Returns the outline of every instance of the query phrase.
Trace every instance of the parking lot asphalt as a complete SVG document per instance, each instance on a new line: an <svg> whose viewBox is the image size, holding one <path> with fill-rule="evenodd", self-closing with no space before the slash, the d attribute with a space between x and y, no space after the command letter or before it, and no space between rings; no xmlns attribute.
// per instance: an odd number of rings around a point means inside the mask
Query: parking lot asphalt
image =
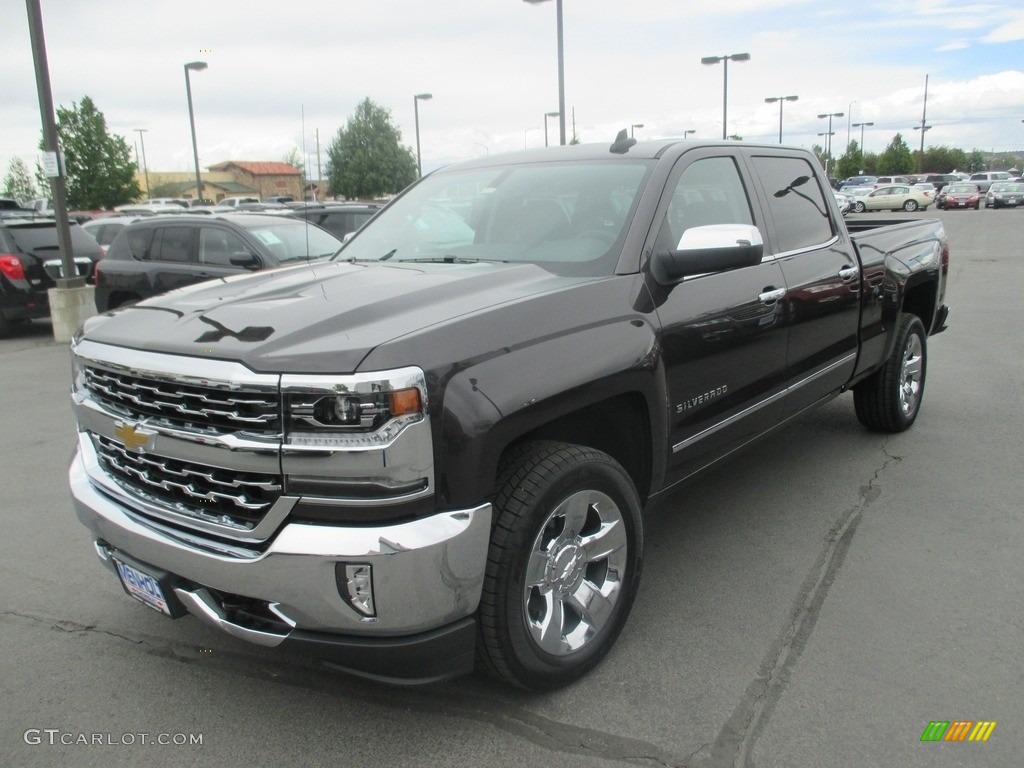
<svg viewBox="0 0 1024 768"><path fill-rule="evenodd" d="M69 356L42 321L0 340L2 408L0 523L0 764L12 766L252 766L257 765L490 766L1011 766L1024 750L1024 643L1022 462L1024 231L1024 211L929 211L918 215L942 219L952 242L951 329L930 340L928 374L922 414L909 432L883 437L860 429L849 395L840 397L728 463L694 481L649 513L644 581L630 621L609 657L590 676L565 690L543 695L516 692L480 675L422 688L388 688L324 670L307 658L237 642L189 618L171 622L127 598L112 575L99 565L88 536L71 511L66 474L75 429L68 402ZM986 742L926 742L921 736L932 721L996 722Z"/></svg>

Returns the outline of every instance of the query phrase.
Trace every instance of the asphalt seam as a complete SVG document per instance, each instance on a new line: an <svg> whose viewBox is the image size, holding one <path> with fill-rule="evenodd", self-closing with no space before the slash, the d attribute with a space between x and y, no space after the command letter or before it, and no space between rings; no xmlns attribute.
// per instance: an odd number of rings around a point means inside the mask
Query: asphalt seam
<svg viewBox="0 0 1024 768"><path fill-rule="evenodd" d="M818 620L821 608L850 548L853 538L867 508L881 495L880 478L891 465L902 461L902 457L889 453L887 443L883 442L881 450L885 458L866 485L860 486L858 503L843 512L828 532L823 548L802 585L786 622L761 663L757 677L749 684L743 697L712 746L708 764L715 767L752 768L754 746L767 726L772 712L787 688L791 674L808 643Z"/></svg>

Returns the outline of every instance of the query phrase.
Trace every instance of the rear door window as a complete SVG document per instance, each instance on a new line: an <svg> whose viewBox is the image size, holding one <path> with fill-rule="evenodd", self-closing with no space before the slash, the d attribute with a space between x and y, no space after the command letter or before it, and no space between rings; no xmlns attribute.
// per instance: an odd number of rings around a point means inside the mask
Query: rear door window
<svg viewBox="0 0 1024 768"><path fill-rule="evenodd" d="M777 254L818 246L828 242L835 236L830 211L814 170L806 159L798 157L766 156L753 156L752 163L763 184L768 207L774 223Z"/></svg>
<svg viewBox="0 0 1024 768"><path fill-rule="evenodd" d="M149 253L149 260L176 263L187 263L195 260L193 256L194 251L192 245L194 239L195 229L188 227L166 227L156 229L151 249Z"/></svg>

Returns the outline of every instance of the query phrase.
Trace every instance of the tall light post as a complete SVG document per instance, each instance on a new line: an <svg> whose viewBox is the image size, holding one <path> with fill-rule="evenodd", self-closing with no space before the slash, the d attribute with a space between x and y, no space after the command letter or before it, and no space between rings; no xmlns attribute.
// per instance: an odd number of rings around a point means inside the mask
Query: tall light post
<svg viewBox="0 0 1024 768"><path fill-rule="evenodd" d="M921 136L920 151L918 159L918 173L922 173L925 139L925 134L931 127L926 124L927 103L928 83L929 75L926 74L923 105L923 112L920 126L914 128L921 131Z"/></svg>
<svg viewBox="0 0 1024 768"><path fill-rule="evenodd" d="M870 122L864 122L853 124L853 127L859 127L861 130L861 141L860 148L863 156L864 150L864 130L865 126L870 127L874 125L874 123L869 121Z"/></svg>
<svg viewBox="0 0 1024 768"><path fill-rule="evenodd" d="M783 103L787 101L795 102L800 98L796 95L789 95L791 96L773 97L769 97L765 98L765 103L779 103L779 143L782 144L783 116Z"/></svg>
<svg viewBox="0 0 1024 768"><path fill-rule="evenodd" d="M141 147L143 165L146 183L146 193L147 197L151 197L150 188L150 183L148 173L148 164L146 161L143 133L148 131L148 129L134 129L139 135Z"/></svg>
<svg viewBox="0 0 1024 768"><path fill-rule="evenodd" d="M923 165L924 145L925 133L932 128L932 126L923 124L920 126L914 126L914 131L921 131L921 148L919 154L917 166L917 172L922 174Z"/></svg>
<svg viewBox="0 0 1024 768"><path fill-rule="evenodd" d="M566 114L564 80L563 20L562 0L556 0L557 49L559 106L558 115L559 115L560 141L561 146L566 144ZM538 5L549 0L524 0L527 4Z"/></svg>
<svg viewBox="0 0 1024 768"><path fill-rule="evenodd" d="M432 99L432 93L423 93L414 95L414 106L415 128L416 141L417 161L417 178L422 176L419 128L418 109L418 103L422 100L424 101Z"/></svg>
<svg viewBox="0 0 1024 768"><path fill-rule="evenodd" d="M828 113L816 115L820 119L828 118L828 130L826 136L827 145L826 150L826 164L825 168L827 176L828 164L831 159L831 136L834 135L832 128L832 119L835 117L840 117L845 116L845 113L839 112L835 113Z"/></svg>
<svg viewBox="0 0 1024 768"><path fill-rule="evenodd" d="M189 72L206 70L208 66L206 62L198 61L186 63L184 67L188 105L194 160L197 193L197 199L202 200L204 196L199 163L193 107Z"/></svg>
<svg viewBox="0 0 1024 768"><path fill-rule="evenodd" d="M858 102L855 100L848 105L847 114L848 127L847 132L847 139L846 150L848 153L851 140L851 132L852 110L852 105Z"/></svg>
<svg viewBox="0 0 1024 768"><path fill-rule="evenodd" d="M633 138L634 136L634 129L639 128L644 128L644 124L631 124L630 129L630 137Z"/></svg>
<svg viewBox="0 0 1024 768"><path fill-rule="evenodd" d="M685 129L684 132L684 140L686 140L689 135L697 133L695 129Z"/></svg>
<svg viewBox="0 0 1024 768"><path fill-rule="evenodd" d="M727 115L728 93L728 63L730 60L739 62L742 61L750 61L750 53L738 53L719 56L702 57L701 63L705 65L713 65L720 62L723 63L723 121L722 138L724 141L727 137Z"/></svg>
<svg viewBox="0 0 1024 768"><path fill-rule="evenodd" d="M548 117L559 117L561 113L557 112L548 112L544 114L544 123L545 143L545 147L549 146L548 137Z"/></svg>

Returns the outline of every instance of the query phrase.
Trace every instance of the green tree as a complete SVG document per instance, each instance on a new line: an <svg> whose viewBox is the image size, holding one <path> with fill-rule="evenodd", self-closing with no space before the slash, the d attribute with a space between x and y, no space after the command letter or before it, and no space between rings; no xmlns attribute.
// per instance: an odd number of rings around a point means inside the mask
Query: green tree
<svg viewBox="0 0 1024 768"><path fill-rule="evenodd" d="M883 175L891 175L912 173L915 168L913 154L900 133L897 133L889 144L879 157L876 172Z"/></svg>
<svg viewBox="0 0 1024 768"><path fill-rule="evenodd" d="M967 156L967 166L957 170L971 172L981 172L986 170L987 166L985 156L980 150L975 149Z"/></svg>
<svg viewBox="0 0 1024 768"><path fill-rule="evenodd" d="M417 172L416 158L413 150L401 143L401 132L392 122L390 112L367 98L356 107L355 113L337 133L327 149L327 177L332 193L350 199L376 198L397 193L416 180Z"/></svg>
<svg viewBox="0 0 1024 768"><path fill-rule="evenodd" d="M836 166L835 176L840 179L844 179L854 176L861 175L861 170L863 167L863 154L857 141L853 139L847 148L847 150L838 160Z"/></svg>
<svg viewBox="0 0 1024 768"><path fill-rule="evenodd" d="M89 210L113 206L138 199L142 194L135 176L138 167L132 159L129 144L123 137L109 133L103 113L98 110L90 97L84 96L80 103L69 108L57 107L57 125L58 139L63 157L69 209Z"/></svg>
<svg viewBox="0 0 1024 768"><path fill-rule="evenodd" d="M814 144L811 148L812 152L817 159L822 168L824 169L828 158L828 155L823 147L818 144Z"/></svg>
<svg viewBox="0 0 1024 768"><path fill-rule="evenodd" d="M928 147L925 151L922 166L925 172L947 173L967 167L968 163L967 155L962 149L943 147Z"/></svg>
<svg viewBox="0 0 1024 768"><path fill-rule="evenodd" d="M4 179L3 195L13 198L22 203L39 196L26 163L19 157L14 157L9 164L8 171Z"/></svg>

